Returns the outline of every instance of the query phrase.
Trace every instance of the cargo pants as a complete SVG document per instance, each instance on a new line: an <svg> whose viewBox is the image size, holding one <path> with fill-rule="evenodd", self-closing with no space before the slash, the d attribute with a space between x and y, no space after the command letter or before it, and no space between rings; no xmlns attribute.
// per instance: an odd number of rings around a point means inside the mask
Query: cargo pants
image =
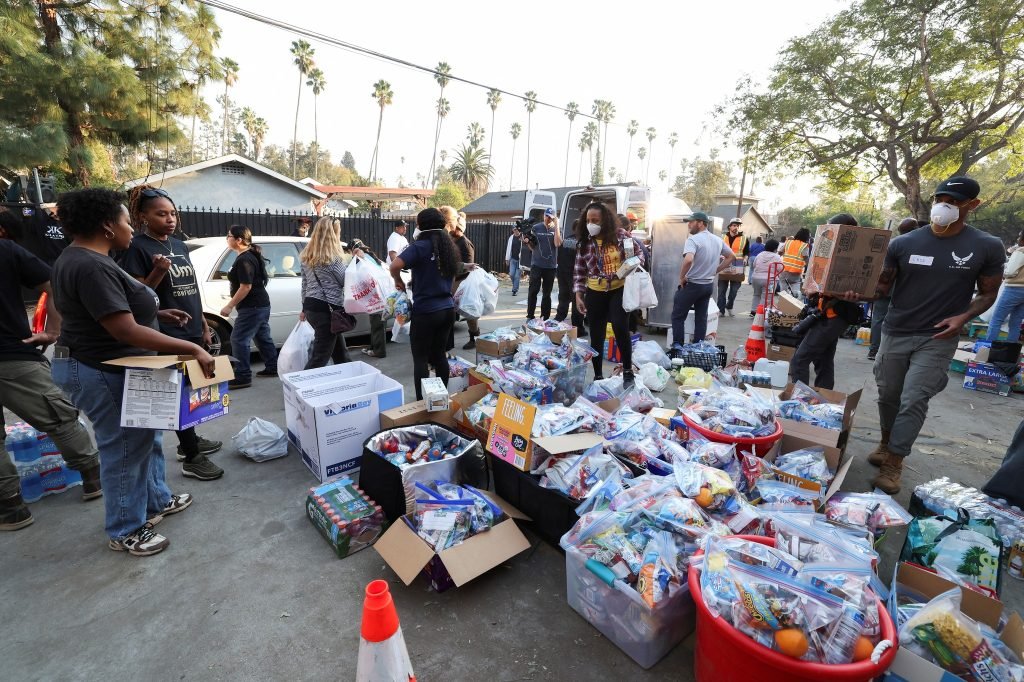
<svg viewBox="0 0 1024 682"><path fill-rule="evenodd" d="M891 453L903 457L909 455L926 418L929 400L943 390L948 382L947 369L957 347L958 338L935 339L930 336L896 336L883 332L880 348L873 368L878 391L878 405L881 430L890 432L888 448Z"/></svg>
<svg viewBox="0 0 1024 682"><path fill-rule="evenodd" d="M79 411L55 384L51 376L50 364L46 361L20 360L0 360L0 406L9 410L37 430L49 434L72 470L81 471L98 464L98 452L88 431L78 420ZM0 499L6 499L20 493L20 480L15 466L0 439ZM0 408L0 426L4 425L3 412Z"/></svg>

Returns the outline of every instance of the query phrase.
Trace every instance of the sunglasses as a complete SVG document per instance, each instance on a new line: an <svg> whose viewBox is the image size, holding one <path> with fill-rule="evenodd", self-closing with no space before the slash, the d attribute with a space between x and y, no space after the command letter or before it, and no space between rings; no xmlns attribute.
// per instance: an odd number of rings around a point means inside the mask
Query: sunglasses
<svg viewBox="0 0 1024 682"><path fill-rule="evenodd" d="M153 198L157 197L170 198L168 193L162 189L156 188L148 188L141 191L141 196L148 198Z"/></svg>

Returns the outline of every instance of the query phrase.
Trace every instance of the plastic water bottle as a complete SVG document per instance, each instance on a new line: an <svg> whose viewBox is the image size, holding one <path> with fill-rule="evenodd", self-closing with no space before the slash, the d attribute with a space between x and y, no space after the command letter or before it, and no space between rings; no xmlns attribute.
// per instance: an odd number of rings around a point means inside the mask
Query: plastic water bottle
<svg viewBox="0 0 1024 682"><path fill-rule="evenodd" d="M38 466L39 474L41 478L43 493L45 495L56 494L62 492L66 489L64 462L60 456L47 456L41 458Z"/></svg>
<svg viewBox="0 0 1024 682"><path fill-rule="evenodd" d="M18 465L23 500L27 503L37 502L44 495L42 479L35 463L23 463Z"/></svg>
<svg viewBox="0 0 1024 682"><path fill-rule="evenodd" d="M5 442L5 447L11 454L16 462L32 462L40 458L35 429L22 422L10 426Z"/></svg>

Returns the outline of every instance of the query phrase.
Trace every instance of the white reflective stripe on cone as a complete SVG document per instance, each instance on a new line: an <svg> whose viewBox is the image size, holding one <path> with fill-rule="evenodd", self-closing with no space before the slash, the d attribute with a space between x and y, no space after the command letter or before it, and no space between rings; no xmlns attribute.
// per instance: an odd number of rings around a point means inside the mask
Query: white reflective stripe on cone
<svg viewBox="0 0 1024 682"><path fill-rule="evenodd" d="M361 637L357 665L356 682L416 682L416 680L400 626L393 636L382 642L369 642Z"/></svg>

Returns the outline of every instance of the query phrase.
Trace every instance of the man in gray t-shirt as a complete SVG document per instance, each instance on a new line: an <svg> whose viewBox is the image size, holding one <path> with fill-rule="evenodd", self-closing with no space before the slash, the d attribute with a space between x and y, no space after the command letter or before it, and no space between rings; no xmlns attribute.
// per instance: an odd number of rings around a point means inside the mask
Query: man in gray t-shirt
<svg viewBox="0 0 1024 682"><path fill-rule="evenodd" d="M672 318L673 339L675 343L685 344L685 324L690 308L694 308L695 316L693 342L701 341L706 337L708 303L710 299L717 274L729 266L733 253L721 238L708 231L709 216L702 212L694 212L688 219L688 228L690 235L684 246L684 259L680 274L680 284L674 296Z"/></svg>
<svg viewBox="0 0 1024 682"><path fill-rule="evenodd" d="M881 442L867 460L881 469L871 484L892 495L899 492L904 458L909 455L925 420L929 400L948 384L947 369L963 326L993 305L1000 285L1005 257L1001 241L966 224L966 218L979 204L980 185L969 177L957 176L940 183L935 192L930 224L890 241L876 296L893 295L883 326L883 334L874 369L878 390Z"/></svg>

